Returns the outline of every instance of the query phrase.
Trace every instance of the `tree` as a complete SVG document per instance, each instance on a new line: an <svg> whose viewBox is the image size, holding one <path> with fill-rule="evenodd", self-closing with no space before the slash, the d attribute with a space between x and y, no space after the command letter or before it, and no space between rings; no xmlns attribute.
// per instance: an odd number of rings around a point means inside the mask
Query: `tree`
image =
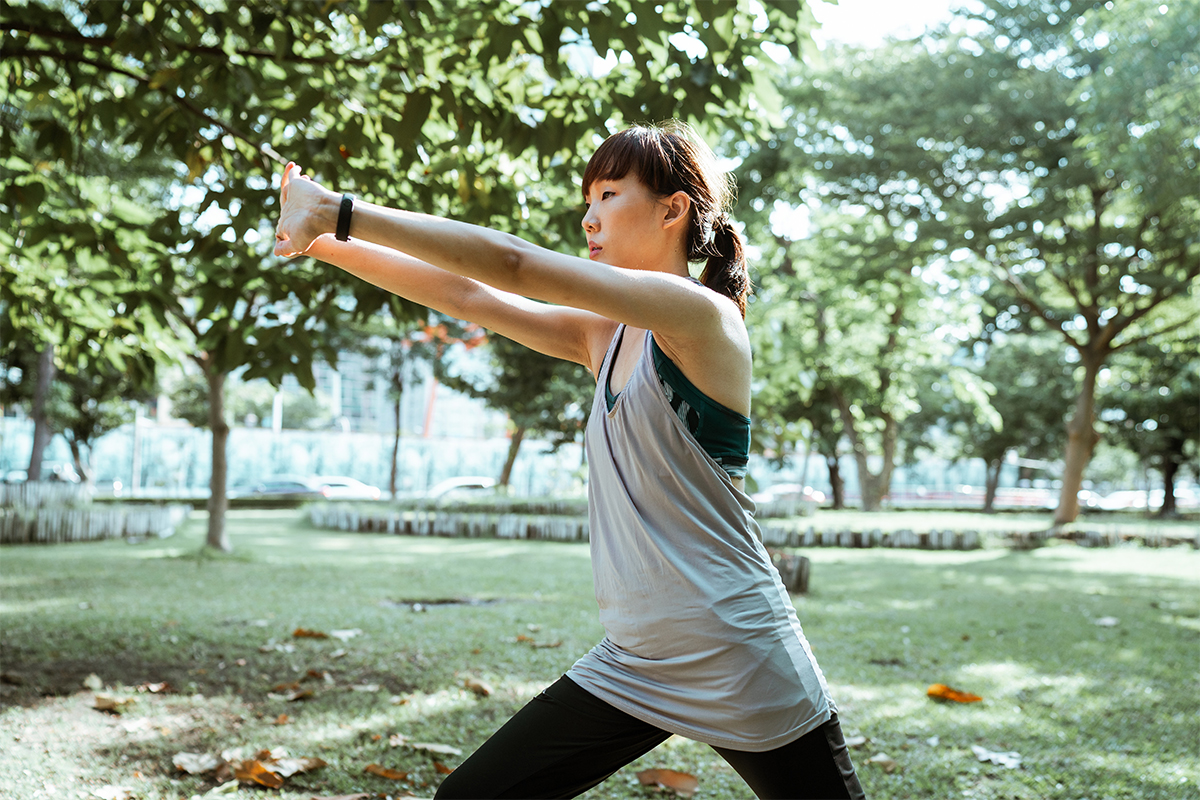
<svg viewBox="0 0 1200 800"><path fill-rule="evenodd" d="M553 448L575 441L585 428L590 413L595 384L587 370L579 365L546 356L503 337L494 336L489 339L488 349L492 362L492 373L482 380L460 375L446 377L447 383L454 388L484 400L488 405L507 414L513 426L509 449L497 483L508 487L513 466L524 438L530 433L548 435Z"/></svg>
<svg viewBox="0 0 1200 800"><path fill-rule="evenodd" d="M482 3L339 3L207 8L191 4L43 2L2 9L3 73L10 105L29 117L35 140L22 154L26 168L5 175L5 213L19 202L32 207L17 238L58 235L36 212L49 180L33 164L60 161L85 143L106 142L132 160L167 160L153 246L139 248L145 272L156 279L143 297L178 334L194 338L197 362L209 381L213 436L213 476L207 544L229 550L224 530L225 425L220 403L226 374L242 368L276 382L289 373L310 387L312 360L332 356L321 338L346 309L337 287L341 277L304 259L281 266L269 253L274 206L273 171L285 152L317 176L363 197L523 232L539 243L560 248L576 237L575 220L562 212L578 207L575 180L581 157L612 124L649 118L716 119L747 136L762 130L771 113L773 63L760 46L778 43L797 56L811 21L799 0L748 7L738 2L616 0L602 4L536 4L504 0ZM359 307L379 308L379 294L351 283Z"/></svg>
<svg viewBox="0 0 1200 800"><path fill-rule="evenodd" d="M1195 465L1200 428L1200 365L1195 342L1174 343L1164 342L1156 346L1147 343L1127 350L1114 359L1107 387L1100 392L1101 418L1105 420L1108 436L1137 454L1144 465L1160 471L1163 481L1164 498L1160 511L1162 517L1177 514L1174 488L1180 468L1189 463Z"/></svg>
<svg viewBox="0 0 1200 800"><path fill-rule="evenodd" d="M1049 459L1060 453L1065 436L1063 422L1074 388L1071 365L1064 361L1064 352L1056 340L1044 337L1006 337L993 341L968 341L966 349L973 354L964 358L988 394L988 404L996 417L981 415L974 400L957 395L941 373L931 373L920 380L919 409L911 418L906 440L909 452L933 448L931 433L948 436L957 457L981 459L985 465L984 512L993 512L1002 467L1011 451L1027 459Z"/></svg>
<svg viewBox="0 0 1200 800"><path fill-rule="evenodd" d="M1189 297L1200 271L1200 185L1194 179L1200 152L1200 84L1194 79L1200 55L1200 1L1166 3L1139 0L1103 6L1083 1L987 0L978 13L963 12L970 26L871 52L848 52L819 78L793 91L787 132L774 151L777 161L807 160L827 198L912 224L917 235L945 253L968 252L988 267L988 280L1005 292L993 310L999 325L1009 331L1054 331L1078 356L1078 388L1067 431L1063 485L1054 525L1075 519L1083 473L1097 438L1094 423L1096 379L1111 353L1195 326L1194 300Z"/></svg>
<svg viewBox="0 0 1200 800"><path fill-rule="evenodd" d="M938 269L931 269L931 245L883 219L820 209L811 236L793 239L797 232L781 230L760 215L755 227L762 239L768 236L775 259L761 269L759 296L751 317L758 373L784 385L774 392L780 396L795 395L803 402L789 406L792 413L812 411L805 417L821 435L827 463L836 463L838 434L846 439L856 465L864 510L878 510L889 493L903 419L914 411L915 378L925 365L935 364L960 394L982 398L981 408L988 408L979 386L965 370L948 363L951 348L940 328L956 307L953 293L939 286ZM794 165L789 172L768 154L765 159L749 157L741 169L751 192L761 192L764 160L787 173L772 175L777 187L790 180L803 185L805 165ZM829 424L830 406L836 415L837 426ZM771 396L760 388L757 397Z"/></svg>

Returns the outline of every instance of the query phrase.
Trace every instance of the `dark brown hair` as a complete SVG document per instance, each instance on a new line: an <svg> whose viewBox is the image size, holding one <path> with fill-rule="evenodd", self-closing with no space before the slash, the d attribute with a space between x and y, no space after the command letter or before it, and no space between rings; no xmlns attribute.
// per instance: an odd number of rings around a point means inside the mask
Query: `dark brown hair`
<svg viewBox="0 0 1200 800"><path fill-rule="evenodd" d="M743 315L750 286L742 240L727 213L735 194L731 176L720 169L712 152L684 122L671 121L656 125L637 125L610 136L600 146L589 161L583 175L582 190L585 197L596 180L618 180L632 174L659 197L667 197L681 190L691 198L692 209L687 238L687 259L692 262L706 261L700 280L706 286L732 299Z"/></svg>

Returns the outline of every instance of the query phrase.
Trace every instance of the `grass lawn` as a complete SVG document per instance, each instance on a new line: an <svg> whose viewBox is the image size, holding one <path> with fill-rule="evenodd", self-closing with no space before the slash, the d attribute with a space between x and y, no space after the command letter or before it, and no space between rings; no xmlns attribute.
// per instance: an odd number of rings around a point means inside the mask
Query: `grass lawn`
<svg viewBox="0 0 1200 800"><path fill-rule="evenodd" d="M431 796L441 776L435 762L456 766L464 758L398 745L395 736L470 750L600 638L586 544L438 539L314 531L297 511L239 511L230 514L233 556L201 554L205 519L198 513L173 538L136 544L116 542L0 548L0 795L7 798L191 798L214 790L214 779L175 771L174 754L285 748L291 756L323 758L326 767L289 777L281 790L244 789L219 796L307 798L355 793ZM814 549L811 593L795 599L801 620L838 701L845 732L867 740L852 751L869 798L1132 800L1200 798L1200 554L1190 548L1086 550L1068 543L1026 552L992 548L968 552ZM699 778L698 798L751 798L736 776L708 747L674 738L585 796L589 799L662 797L636 784L635 773L650 766L685 771ZM95 693L82 684L94 672L112 695L135 698L119 715L94 709ZM933 682L983 696L972 704L936 702L925 695ZM1020 755L1016 768L980 761L972 747ZM365 772L371 763L407 773L401 781ZM471 678L491 685L491 695L479 697L465 685ZM297 628L342 635L325 638L294 637ZM883 754L896 764L891 771L867 760ZM145 686L166 681L174 691L151 693Z"/></svg>

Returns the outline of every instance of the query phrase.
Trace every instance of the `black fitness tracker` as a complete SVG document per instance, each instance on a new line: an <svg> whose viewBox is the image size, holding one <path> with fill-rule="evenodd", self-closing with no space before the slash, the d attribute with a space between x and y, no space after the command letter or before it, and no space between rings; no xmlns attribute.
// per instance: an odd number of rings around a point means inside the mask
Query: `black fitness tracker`
<svg viewBox="0 0 1200 800"><path fill-rule="evenodd" d="M355 197L349 193L344 193L342 196L339 213L336 231L336 239L340 241L348 241L352 213Z"/></svg>

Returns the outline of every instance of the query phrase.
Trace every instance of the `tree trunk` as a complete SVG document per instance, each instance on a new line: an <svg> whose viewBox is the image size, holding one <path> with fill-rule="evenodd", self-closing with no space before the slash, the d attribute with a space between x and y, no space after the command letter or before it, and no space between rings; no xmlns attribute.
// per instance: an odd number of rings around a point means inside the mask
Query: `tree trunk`
<svg viewBox="0 0 1200 800"><path fill-rule="evenodd" d="M393 407L395 428L391 459L390 482L389 487L392 498L395 499L397 490L398 478L398 454L401 437L401 409L404 386L403 376L401 371L402 365L397 365L392 374L394 401Z"/></svg>
<svg viewBox="0 0 1200 800"><path fill-rule="evenodd" d="M208 507L209 519L206 546L225 552L231 552L232 548L225 525L228 500L226 492L227 476L227 443L230 429L225 419L224 404L224 390L226 375L210 363L205 365L205 370L209 392L209 424L212 435L212 467Z"/></svg>
<svg viewBox="0 0 1200 800"><path fill-rule="evenodd" d="M41 480L41 470L44 450L53 436L46 414L46 410L50 389L55 373L53 344L47 343L39 354L35 388L31 411L31 416L34 422L34 431L31 456L27 473L27 480L32 482Z"/></svg>
<svg viewBox="0 0 1200 800"><path fill-rule="evenodd" d="M520 447L527 430L526 426L518 425L512 435L508 452L504 466L498 482L500 486L508 488L512 470Z"/></svg>
<svg viewBox="0 0 1200 800"><path fill-rule="evenodd" d="M840 467L838 458L836 454L825 454L825 459L831 487L832 501L832 508L840 510L845 508L845 494L844 481L840 473Z"/></svg>
<svg viewBox="0 0 1200 800"><path fill-rule="evenodd" d="M882 506L882 501L890 492L890 480L894 467L894 460L896 433L896 425L893 417L889 414L883 413L884 425L882 451L883 464L879 473L872 473L868 465L866 447L857 431L854 417L845 398L839 391L836 395L836 400L843 427L850 439L857 468L861 493L862 507L864 511L879 511Z"/></svg>
<svg viewBox="0 0 1200 800"><path fill-rule="evenodd" d="M392 498L395 499L397 490L398 476L398 454L401 437L400 421L401 413L401 400L399 395L397 395L394 406L394 411L395 429L391 457L391 464L389 484L389 490Z"/></svg>
<svg viewBox="0 0 1200 800"><path fill-rule="evenodd" d="M88 484L92 482L92 474L89 466L85 461L83 454L83 445L73 436L68 437L68 443L72 456L75 468L83 483Z"/></svg>
<svg viewBox="0 0 1200 800"><path fill-rule="evenodd" d="M1058 528L1075 520L1079 513L1078 494L1082 486L1084 471L1090 459L1096 444L1100 438L1094 427L1095 392L1098 373L1104 361L1104 354L1088 349L1080 351L1085 371L1072 418L1066 425L1068 437L1060 498L1053 522L1053 527Z"/></svg>
<svg viewBox="0 0 1200 800"><path fill-rule="evenodd" d="M986 469L985 490L985 499L983 509L984 513L995 513L994 505L1003 464L1003 455L987 463Z"/></svg>
<svg viewBox="0 0 1200 800"><path fill-rule="evenodd" d="M1177 507L1174 492L1175 478L1180 466L1179 462L1171 455L1167 455L1164 459L1162 468L1163 478L1163 503L1159 513L1159 517L1170 517L1177 515Z"/></svg>

